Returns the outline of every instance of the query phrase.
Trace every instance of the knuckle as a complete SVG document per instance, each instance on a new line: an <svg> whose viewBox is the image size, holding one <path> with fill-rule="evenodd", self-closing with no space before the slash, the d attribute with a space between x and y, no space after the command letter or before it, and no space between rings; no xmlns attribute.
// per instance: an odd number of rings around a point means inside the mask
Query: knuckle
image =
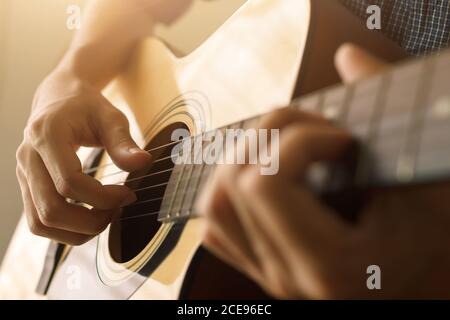
<svg viewBox="0 0 450 320"><path fill-rule="evenodd" d="M58 193L62 196L66 198L70 198L74 196L73 188L74 180L75 179L70 176L63 176L56 179L55 184L56 189Z"/></svg>
<svg viewBox="0 0 450 320"><path fill-rule="evenodd" d="M29 141L34 142L40 139L41 133L43 129L44 123L44 121L42 117L38 117L40 118L35 119L29 123L25 129L24 135Z"/></svg>
<svg viewBox="0 0 450 320"><path fill-rule="evenodd" d="M268 176L264 176L259 173L258 170L248 169L242 174L238 178L237 184L241 192L248 194L261 193L265 191L267 187L269 178Z"/></svg>
<svg viewBox="0 0 450 320"><path fill-rule="evenodd" d="M43 232L44 227L43 226L37 219L33 218L29 218L28 220L27 218L28 227L31 233L38 236L42 236L44 235Z"/></svg>
<svg viewBox="0 0 450 320"><path fill-rule="evenodd" d="M100 128L104 136L114 137L114 143L117 144L125 143L129 143L130 139L131 139L128 119L126 117L121 111L114 108L110 108L105 117L103 117Z"/></svg>
<svg viewBox="0 0 450 320"><path fill-rule="evenodd" d="M220 203L219 198L216 192L212 192L209 197L205 200L204 204L203 209L207 217L215 219L216 218L220 215Z"/></svg>
<svg viewBox="0 0 450 320"><path fill-rule="evenodd" d="M283 137L285 145L291 145L295 144L300 150L304 150L305 151L309 149L311 144L312 138L312 134L310 130L309 129L302 126L296 125L297 126L292 126L286 129L284 133L284 137Z"/></svg>
<svg viewBox="0 0 450 320"><path fill-rule="evenodd" d="M271 291L277 298L284 299L293 298L290 293L289 285L287 284L286 277L282 272L271 269L270 273L267 269L265 273L266 277L269 281L268 282L269 291Z"/></svg>
<svg viewBox="0 0 450 320"><path fill-rule="evenodd" d="M315 271L311 278L313 286L312 297L319 299L341 299L354 298L358 296L357 289L358 285L354 286L349 283L348 279L352 279L354 273L350 272L335 262L331 262L328 264L334 266L334 268L329 268L325 267L315 270Z"/></svg>
<svg viewBox="0 0 450 320"><path fill-rule="evenodd" d="M49 138L54 137L55 133L55 127L56 123L54 115L46 114L47 115L42 115L32 120L25 129L24 135L27 140L31 142L31 144L37 147L46 143Z"/></svg>
<svg viewBox="0 0 450 320"><path fill-rule="evenodd" d="M199 198L195 205L197 211L203 215L208 218L214 218L214 213L216 206L218 189L216 183L215 178L213 181L211 178L208 182L209 185L208 190L202 190Z"/></svg>
<svg viewBox="0 0 450 320"><path fill-rule="evenodd" d="M26 148L24 143L23 143L17 148L16 153L16 158L17 162L21 162L25 157L25 150Z"/></svg>
<svg viewBox="0 0 450 320"><path fill-rule="evenodd" d="M226 214L228 213L229 207L227 200L227 196L224 190L215 189L214 191L210 193L208 197L204 201L203 206L202 204L202 209L206 217L213 221L221 221Z"/></svg>
<svg viewBox="0 0 450 320"><path fill-rule="evenodd" d="M19 181L20 182L22 175L22 173L21 169L19 165L16 165L16 176Z"/></svg>
<svg viewBox="0 0 450 320"><path fill-rule="evenodd" d="M66 241L66 245L67 244L71 246L80 246L87 242L92 238L88 237L81 237L81 236L74 239L69 239L71 240Z"/></svg>
<svg viewBox="0 0 450 320"><path fill-rule="evenodd" d="M124 113L114 107L109 107L107 110L105 119L106 123L107 123L111 125L115 125L119 124L122 126L128 126L128 121Z"/></svg>
<svg viewBox="0 0 450 320"><path fill-rule="evenodd" d="M49 227L51 228L56 227L59 225L59 221L58 217L59 213L59 209L58 204L49 202L51 203L48 203L43 206L39 206L37 209L40 221L44 226Z"/></svg>
<svg viewBox="0 0 450 320"><path fill-rule="evenodd" d="M281 128L284 124L292 122L294 120L299 120L304 114L304 112L291 108L280 108L273 111L267 115L262 118L261 123L261 127L266 128Z"/></svg>
<svg viewBox="0 0 450 320"><path fill-rule="evenodd" d="M348 295L348 293L343 293L349 291L348 287L341 287L340 284L333 280L329 279L325 277L320 277L316 283L316 298L330 300L342 299Z"/></svg>
<svg viewBox="0 0 450 320"><path fill-rule="evenodd" d="M215 241L215 237L216 238L213 230L209 224L208 223L205 227L203 234L203 241L207 246L211 246Z"/></svg>

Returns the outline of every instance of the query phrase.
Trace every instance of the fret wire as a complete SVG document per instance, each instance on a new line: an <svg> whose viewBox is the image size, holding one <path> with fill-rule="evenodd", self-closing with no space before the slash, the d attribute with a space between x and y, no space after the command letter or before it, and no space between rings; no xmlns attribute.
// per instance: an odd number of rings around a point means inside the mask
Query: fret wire
<svg viewBox="0 0 450 320"><path fill-rule="evenodd" d="M196 182L195 185L193 194L191 200L190 206L191 212L197 198L198 192L198 191L203 185L202 181L205 172L205 168L209 167L212 165L207 165L203 160L201 165L199 177ZM207 146L208 151L211 147L211 143L210 142ZM222 127L217 130L223 130L224 127Z"/></svg>
<svg viewBox="0 0 450 320"><path fill-rule="evenodd" d="M321 114L322 114L325 100L325 96L326 92L327 91L323 90L319 93L318 100L319 98L317 105L317 112Z"/></svg>
<svg viewBox="0 0 450 320"><path fill-rule="evenodd" d="M185 167L185 165L183 164L181 164L180 167L181 172L179 173L177 178L176 179L175 190L171 199L167 214L171 215L170 214L172 210L175 199L178 191L180 180L182 177Z"/></svg>
<svg viewBox="0 0 450 320"><path fill-rule="evenodd" d="M199 135L200 140L201 138L202 144L202 148L201 148L196 152L199 152L195 155L194 164L196 159L202 160L202 162L201 166L203 166L205 164L203 160L203 144L208 144L208 148L210 147L211 143L212 142L206 142L206 139L204 139L206 135L211 134L212 131L208 131ZM192 203L188 205L188 211L190 214L193 204L193 203ZM186 194L182 197L186 198ZM183 209L183 205L182 204L181 209ZM201 175L200 173L200 175L199 178ZM184 199L183 202L185 201ZM194 165L195 167L195 164Z"/></svg>
<svg viewBox="0 0 450 320"><path fill-rule="evenodd" d="M345 92L339 107L341 111L340 112L340 116L336 119L336 123L341 126L343 126L347 120L348 114L350 110L350 103L353 97L353 85L349 85L349 86L345 88ZM337 171L342 169L337 165L330 165L330 173L327 178L325 183L329 186L333 186L333 183L337 184L341 181L338 181L338 174L340 173Z"/></svg>
<svg viewBox="0 0 450 320"><path fill-rule="evenodd" d="M319 111L320 106L319 105L323 103L322 100L323 100L321 96L323 95L322 89L316 93L311 93L304 97L300 97L296 98L293 100L291 102L288 106L289 108L293 108L299 110L299 111L314 112L318 113ZM307 104L303 105L303 101L304 101L312 98L317 98L317 102L314 106L314 110L309 110L309 108L305 108Z"/></svg>
<svg viewBox="0 0 450 320"><path fill-rule="evenodd" d="M188 153L190 154L184 155L183 162L182 164L183 168L174 199L172 205L172 207L169 211L169 213L172 212L178 215L181 208L182 203L181 202L178 206L178 202L183 201L185 193L185 189L187 188L187 184L189 177L186 180L184 177L186 173L187 159L192 157L192 153ZM194 150L193 149L195 145L195 138L191 138L190 141L191 146L190 150ZM189 168L191 169L189 175L191 174L192 170L192 166ZM182 197L180 201L179 199L180 195Z"/></svg>
<svg viewBox="0 0 450 320"><path fill-rule="evenodd" d="M354 85L352 84L347 87L346 86L346 91L342 106L342 109L341 116L338 120L339 125L344 125L347 123L348 117L350 110L350 102L353 100L354 96Z"/></svg>
<svg viewBox="0 0 450 320"><path fill-rule="evenodd" d="M193 172L194 172L195 162L198 155L194 153L193 162L191 165L189 175L187 179L186 186L185 186L183 195L181 200L180 207L180 211L182 214L182 211L187 192L185 191L188 189L189 183L187 183L191 180ZM193 142L195 149L195 147L197 139L196 137ZM199 153L201 153L201 150L198 150Z"/></svg>
<svg viewBox="0 0 450 320"><path fill-rule="evenodd" d="M355 184L360 187L364 187L367 183L370 176L370 171L372 167L371 161L367 148L374 144L378 136L379 126L380 122L386 103L387 94L386 93L389 87L391 80L391 72L389 71L380 76L380 83L375 93L376 96L369 122L369 131L366 139L362 141L365 145L361 150L358 158L355 179Z"/></svg>
<svg viewBox="0 0 450 320"><path fill-rule="evenodd" d="M160 216L163 215L170 216L171 210L176 197L178 186L184 170L184 158L181 165L174 165L173 171L171 176L169 180L164 194L171 194L170 201L165 195L160 210ZM186 153L185 155L183 151L182 157L186 158L191 155ZM183 139L184 143L187 139ZM191 141L192 139L190 136L189 138ZM171 158L175 158L172 155ZM175 189L174 191L171 189Z"/></svg>
<svg viewBox="0 0 450 320"><path fill-rule="evenodd" d="M212 164L208 164L205 166L207 167L202 170L202 174L199 180L200 180L197 188L195 191L193 199L193 203L195 203L198 193L199 190L204 186L208 179L211 175L213 170L216 168L216 163L219 155L219 151L215 154L215 158ZM225 127L226 128L221 128L222 133L225 137L224 133L225 133L227 129L231 129L234 125L235 124L232 124ZM226 141L222 141L222 147L220 155L222 156L226 155L224 153L225 145ZM238 127L238 128L242 128L243 125L246 120L245 120L239 122ZM247 120L248 122L250 119Z"/></svg>
<svg viewBox="0 0 450 320"><path fill-rule="evenodd" d="M423 132L424 121L425 119L427 95L430 89L432 76L434 73L434 68L436 57L426 59L423 63L416 97L416 101L412 109L412 112L407 131L407 140L403 149L401 152L399 161L407 161L407 164L399 164L399 168L397 168L397 180L404 182L410 182L410 180L414 179L418 157L420 152L420 142ZM402 165L406 166L407 170L402 173Z"/></svg>
<svg viewBox="0 0 450 320"><path fill-rule="evenodd" d="M192 208L194 204L193 196L189 198L186 196L193 194L198 185L198 181L202 174L204 162L202 161L203 157L202 158L204 147L207 143L203 138L203 134L199 136L200 142L202 147L196 153L194 163L197 163L197 160L199 160L200 164L194 164L193 171L191 179L193 183L184 197L183 204L181 207L182 214L185 215L185 211L188 215L192 215Z"/></svg>

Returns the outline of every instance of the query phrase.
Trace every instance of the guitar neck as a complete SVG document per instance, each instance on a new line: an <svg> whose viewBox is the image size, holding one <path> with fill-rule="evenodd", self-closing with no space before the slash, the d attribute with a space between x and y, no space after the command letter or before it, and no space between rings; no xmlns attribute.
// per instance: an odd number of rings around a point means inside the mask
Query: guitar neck
<svg viewBox="0 0 450 320"><path fill-rule="evenodd" d="M401 64L397 67L353 85L335 87L300 99L294 103L299 109L318 112L349 130L364 147L359 159L359 167L363 169L357 174L357 178L368 185L383 186L424 183L447 178L450 173L450 151L448 138L450 134L450 90L448 86L450 73L450 51L443 54Z"/></svg>
<svg viewBox="0 0 450 320"><path fill-rule="evenodd" d="M290 107L305 111L320 113L340 126L347 128L360 143L362 147L357 157L356 170L349 179L354 180L337 183L326 179L326 184L333 185L355 184L361 186L389 186L424 183L443 180L450 177L450 150L447 139L450 135L450 68L450 51L443 54L404 63L377 75L351 85L328 88L293 101ZM193 207L197 194L214 168L214 164L202 163L198 164L176 164L166 191L166 196L158 217L160 221L174 220L194 216ZM196 140L206 141L219 130L232 129L245 129L254 127L260 117L256 117L191 138L193 145ZM193 154L189 155L192 159L200 157L201 151L194 149ZM207 141L203 146L203 150L208 147ZM332 174L335 178L340 175Z"/></svg>

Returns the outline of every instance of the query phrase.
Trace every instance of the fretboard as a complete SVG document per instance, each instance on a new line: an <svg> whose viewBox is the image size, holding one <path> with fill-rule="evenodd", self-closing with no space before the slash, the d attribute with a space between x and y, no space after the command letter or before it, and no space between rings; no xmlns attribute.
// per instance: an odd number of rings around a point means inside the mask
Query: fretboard
<svg viewBox="0 0 450 320"><path fill-rule="evenodd" d="M403 63L382 73L351 85L339 85L295 100L289 107L305 111L319 113L350 131L361 146L352 183L362 186L377 187L425 183L450 179L450 51L436 55ZM161 222L196 217L193 207L200 190L215 167L202 162L201 164L184 164L175 166L165 192L165 196L158 217ZM257 125L259 116L215 130L252 128ZM208 132L191 138L192 142L209 140L203 138L215 132ZM190 157L194 159L202 156L200 150L194 150ZM203 150L209 146L203 142ZM331 185L334 181L326 181Z"/></svg>

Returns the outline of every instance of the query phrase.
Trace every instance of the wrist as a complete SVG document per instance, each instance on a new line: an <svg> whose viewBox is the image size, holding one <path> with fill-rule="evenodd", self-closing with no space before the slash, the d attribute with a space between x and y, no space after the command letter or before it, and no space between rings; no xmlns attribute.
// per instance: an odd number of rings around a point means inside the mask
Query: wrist
<svg viewBox="0 0 450 320"><path fill-rule="evenodd" d="M55 76L82 82L100 90L111 80L111 76L108 75L107 72L102 72L101 63L97 63L94 58L93 49L88 46L81 46L83 47L70 48L66 53L63 58L54 70L51 75L56 75Z"/></svg>

